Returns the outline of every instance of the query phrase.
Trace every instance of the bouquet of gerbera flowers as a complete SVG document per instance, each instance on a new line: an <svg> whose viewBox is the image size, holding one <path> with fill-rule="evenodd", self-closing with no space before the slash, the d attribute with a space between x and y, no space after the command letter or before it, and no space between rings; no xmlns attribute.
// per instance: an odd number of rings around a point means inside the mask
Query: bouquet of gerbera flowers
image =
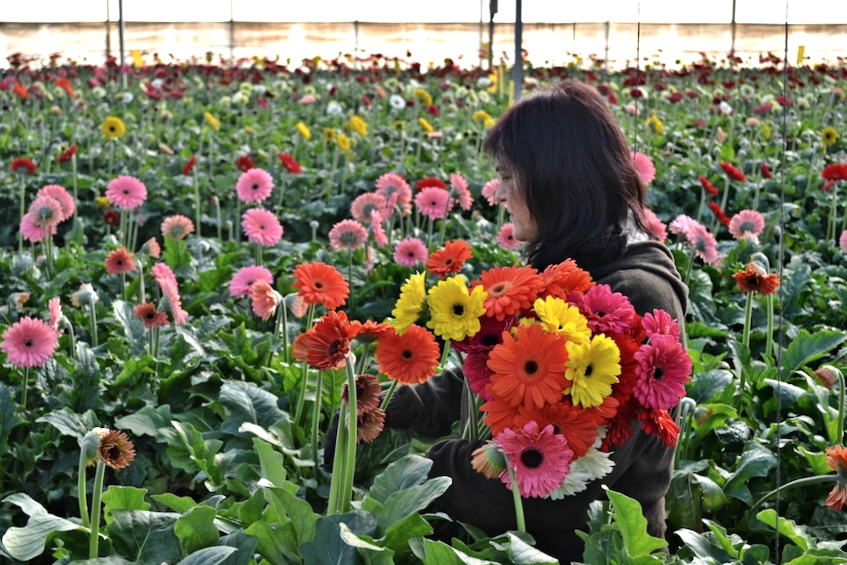
<svg viewBox="0 0 847 565"><path fill-rule="evenodd" d="M401 332L429 309L427 327L458 350L469 386L484 402L479 408L493 438L474 453L473 467L490 478L499 478L510 488L516 484L521 496L562 498L585 490L589 482L607 475L613 466L609 452L626 442L633 433L633 422L640 419L643 430L674 447L679 431L669 412L685 394L685 384L691 375L691 360L680 340L679 324L663 309L639 316L626 297L592 281L591 275L569 260L539 272L531 267L496 267L483 272L478 280L469 285L461 274L445 278L425 292L424 274L413 275L403 287L393 315L395 330ZM470 437L475 437L475 409L471 409Z"/></svg>

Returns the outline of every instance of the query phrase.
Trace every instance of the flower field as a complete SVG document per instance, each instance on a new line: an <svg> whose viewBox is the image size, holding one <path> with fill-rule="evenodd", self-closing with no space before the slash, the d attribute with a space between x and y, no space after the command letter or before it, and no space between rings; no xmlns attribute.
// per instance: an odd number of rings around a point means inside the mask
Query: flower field
<svg viewBox="0 0 847 565"><path fill-rule="evenodd" d="M115 65L83 66L57 60L39 70L16 58L0 81L0 423L0 558L10 562L120 564L553 563L521 528L520 497L567 496L609 472L608 451L625 441L633 420L677 450L674 475L666 501L669 551L648 533L636 501L613 491L591 511L584 563L845 563L847 471L844 431L847 297L847 66L784 67L770 54L758 68L738 68L705 60L677 71L654 67L607 74L597 65L525 69L525 91L562 80L589 81L607 99L633 149L633 161L648 192L644 226L670 249L690 295L687 319L672 321L663 310L637 317L630 303L569 262L541 274L523 264L507 213L494 196L499 180L481 144L511 100L506 75L452 65L407 67L375 56L353 68L346 59L306 60L298 67L258 58L236 66L161 63L130 69L123 88ZM439 439L386 423L386 408L396 389L460 366L468 379L469 424L449 436L494 440L474 458L474 468L515 488L518 529L490 536L468 524L457 538L440 535L452 518L431 509L450 479L428 476L427 449ZM513 359L529 355L550 371L541 386L518 390L509 379ZM510 465L529 442L557 453L539 482L531 466ZM566 416L593 423L587 433L559 429Z"/></svg>

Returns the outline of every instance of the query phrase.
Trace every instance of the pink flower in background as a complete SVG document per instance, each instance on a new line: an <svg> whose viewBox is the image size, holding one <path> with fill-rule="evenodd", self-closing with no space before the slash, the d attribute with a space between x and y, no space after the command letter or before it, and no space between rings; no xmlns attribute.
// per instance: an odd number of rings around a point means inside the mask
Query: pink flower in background
<svg viewBox="0 0 847 565"><path fill-rule="evenodd" d="M495 206L499 203L495 197L495 194L498 188L499 188L500 180L501 179L495 178L489 181L483 186L481 190L481 194L487 201L490 206Z"/></svg>
<svg viewBox="0 0 847 565"><path fill-rule="evenodd" d="M511 221L503 225L498 233L497 240L500 245L505 248L510 250L514 250L521 246L523 243L515 239L514 234L514 225Z"/></svg>
<svg viewBox="0 0 847 565"><path fill-rule="evenodd" d="M160 286L167 284L177 285L177 281L174 273L168 265L160 262L155 264L151 269L152 275Z"/></svg>
<svg viewBox="0 0 847 565"><path fill-rule="evenodd" d="M130 176L119 176L108 183L105 195L111 204L123 210L131 210L140 206L144 203L147 197L147 190L144 184L137 178Z"/></svg>
<svg viewBox="0 0 847 565"><path fill-rule="evenodd" d="M461 174L455 173L450 174L450 183L452 189L456 194L460 207L466 211L470 210L473 204L473 198L468 188L467 182Z"/></svg>
<svg viewBox="0 0 847 565"><path fill-rule="evenodd" d="M360 223L354 220L342 220L334 225L328 235L331 247L336 251L343 250L355 250L365 245L368 236L367 231Z"/></svg>
<svg viewBox="0 0 847 565"><path fill-rule="evenodd" d="M718 260L717 243L715 238L704 226L700 225L694 229L693 235L689 239L689 244L694 250L697 255L707 264L713 264Z"/></svg>
<svg viewBox="0 0 847 565"><path fill-rule="evenodd" d="M445 218L449 197L449 193L444 189L436 187L424 187L415 197L415 202L421 214L433 220Z"/></svg>
<svg viewBox="0 0 847 565"><path fill-rule="evenodd" d="M376 211L381 212L385 210L387 202L384 195L377 193L364 193L355 198L351 206L351 214L355 220L366 224L371 222L371 212Z"/></svg>
<svg viewBox="0 0 847 565"><path fill-rule="evenodd" d="M413 237L408 237L396 243L393 257L395 262L410 268L419 263L424 264L428 257L428 252L425 244L419 238Z"/></svg>
<svg viewBox="0 0 847 565"><path fill-rule="evenodd" d="M642 405L655 410L668 409L676 405L681 397L685 395L685 383L690 380L692 368L691 358L680 343L677 337L669 335L652 335L649 344L643 344L634 356L638 364L635 370L638 380L633 389L633 393Z"/></svg>
<svg viewBox="0 0 847 565"><path fill-rule="evenodd" d="M23 238L33 243L41 241L45 235L45 226L38 217L30 213L24 214L24 216L20 224L20 230L23 234ZM57 235L57 228L55 224L48 228L51 235Z"/></svg>
<svg viewBox="0 0 847 565"><path fill-rule="evenodd" d="M177 280L172 270L164 263L156 263L151 270L155 279L158 283L163 296L166 301L173 318L175 325L183 325L187 319L188 313L182 307L181 299L179 293Z"/></svg>
<svg viewBox="0 0 847 565"><path fill-rule="evenodd" d="M253 202L260 202L266 199L271 193L274 186L273 180L270 174L264 170L259 168L251 168L240 176L236 184L236 191L240 200L246 203Z"/></svg>
<svg viewBox="0 0 847 565"><path fill-rule="evenodd" d="M371 210L371 227L375 243L380 247L388 246L388 238L383 226L383 219L381 213L376 210Z"/></svg>
<svg viewBox="0 0 847 565"><path fill-rule="evenodd" d="M730 219L729 226L730 234L736 239L745 239L756 238L761 234L764 229L765 223L764 216L758 211L746 209L739 212Z"/></svg>
<svg viewBox="0 0 847 565"><path fill-rule="evenodd" d="M631 152L633 164L640 179L645 186L649 185L655 178L656 169L650 157L640 152Z"/></svg>
<svg viewBox="0 0 847 565"><path fill-rule="evenodd" d="M641 223L646 231L655 238L655 240L663 243L667 238L667 226L657 217L653 211L648 208L642 208L641 219Z"/></svg>
<svg viewBox="0 0 847 565"><path fill-rule="evenodd" d="M63 218L62 208L60 202L55 198L48 196L40 196L35 199L30 206L28 213L37 219L37 223L43 228L54 228Z"/></svg>
<svg viewBox="0 0 847 565"><path fill-rule="evenodd" d="M302 105L310 105L316 102L317 100L316 96L312 95L306 95L304 96L298 100L298 103Z"/></svg>
<svg viewBox="0 0 847 565"><path fill-rule="evenodd" d="M59 185L46 185L39 190L36 195L36 199L45 196L53 198L60 203L61 211L61 218L57 221L62 222L72 217L75 210L75 202L72 195L63 187Z"/></svg>
<svg viewBox="0 0 847 565"><path fill-rule="evenodd" d="M164 237L176 240L183 239L195 230L193 222L190 219L183 215L175 215L167 218L161 223L161 231Z"/></svg>
<svg viewBox="0 0 847 565"><path fill-rule="evenodd" d="M273 246L279 242L283 234L283 228L273 213L267 210L260 208L256 208L247 211L242 217L242 229L250 241L266 247Z"/></svg>
<svg viewBox="0 0 847 565"><path fill-rule="evenodd" d="M513 468L520 495L526 497L541 497L549 494L560 486L570 471L570 463L574 454L563 435L554 433L552 424L540 429L536 421L530 421L517 431L507 428L495 437L495 442L500 445L503 452L508 458L509 465ZM511 482L508 472L501 474L501 480L511 491Z"/></svg>
<svg viewBox="0 0 847 565"><path fill-rule="evenodd" d="M272 286L274 282L274 278L271 272L266 268L262 266L248 266L242 268L234 275L229 284L230 295L234 298L236 298L250 295L254 284L260 280Z"/></svg>
<svg viewBox="0 0 847 565"><path fill-rule="evenodd" d="M841 235L839 239L839 245L842 251L846 253L847 253L847 230L845 230Z"/></svg>
<svg viewBox="0 0 847 565"><path fill-rule="evenodd" d="M700 223L685 214L681 214L672 221L669 226L671 233L684 235L689 241L692 239L695 231L698 227L702 227Z"/></svg>
<svg viewBox="0 0 847 565"><path fill-rule="evenodd" d="M279 294L274 290L272 286L262 279L258 279L251 287L252 309L255 314L266 321L276 313L277 308L281 302Z"/></svg>
<svg viewBox="0 0 847 565"><path fill-rule="evenodd" d="M56 332L47 324L41 320L25 317L13 325L2 334L2 342L0 342L0 349L6 353L8 362L20 368L26 368L39 367L52 357L58 345L58 337Z"/></svg>
<svg viewBox="0 0 847 565"><path fill-rule="evenodd" d="M376 179L376 192L385 198L388 214L392 213L395 207L399 205L402 215L408 215L412 212L411 203L412 192L407 182L401 175L394 173L387 173Z"/></svg>
<svg viewBox="0 0 847 565"><path fill-rule="evenodd" d="M59 297L53 297L48 302L48 309L50 316L49 326L58 333L59 331L59 325L62 315L62 311L61 302Z"/></svg>

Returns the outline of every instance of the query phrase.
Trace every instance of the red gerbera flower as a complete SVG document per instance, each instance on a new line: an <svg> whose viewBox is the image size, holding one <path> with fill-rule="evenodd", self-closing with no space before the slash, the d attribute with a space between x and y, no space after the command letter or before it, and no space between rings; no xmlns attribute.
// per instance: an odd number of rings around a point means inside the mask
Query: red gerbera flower
<svg viewBox="0 0 847 565"><path fill-rule="evenodd" d="M731 276L736 280L738 289L742 292L748 293L750 292L763 295L774 294L779 286L780 282L778 275L774 273L768 274L760 267L754 263L749 263L745 270L740 270Z"/></svg>
<svg viewBox="0 0 847 565"><path fill-rule="evenodd" d="M497 267L484 271L480 277L480 281L472 286L481 284L488 294L488 298L484 302L487 316L496 318L500 321L505 320L507 316L515 316L530 308L544 285L544 283L537 270L529 266L520 267Z"/></svg>
<svg viewBox="0 0 847 565"><path fill-rule="evenodd" d="M512 426L518 414L518 408L503 400L496 399L485 403L480 407L480 411L485 412L484 422L491 430L493 435L497 435L503 430ZM489 392L491 387L489 386Z"/></svg>
<svg viewBox="0 0 847 565"><path fill-rule="evenodd" d="M445 182L433 177L427 177L420 180L416 181L415 185L418 190L429 187L437 187L442 189L446 189L446 184Z"/></svg>
<svg viewBox="0 0 847 565"><path fill-rule="evenodd" d="M327 309L333 310L344 304L349 294L349 285L339 271L334 267L321 262L314 262L310 263L302 263L296 267L293 274L296 280L292 285L307 304L312 305L319 303L323 304Z"/></svg>
<svg viewBox="0 0 847 565"><path fill-rule="evenodd" d="M23 100L28 99L29 95L28 90L24 86L17 82L14 82L14 90L15 94L19 96Z"/></svg>
<svg viewBox="0 0 847 565"><path fill-rule="evenodd" d="M356 398L357 408L356 406L357 415L361 417L365 413L378 408L380 401L381 386L378 377L371 374L362 374L355 377ZM341 395L342 399L349 407L348 381L342 382Z"/></svg>
<svg viewBox="0 0 847 565"><path fill-rule="evenodd" d="M679 433L679 429L674 420L666 410L658 410L646 409L639 413L638 418L641 422L641 425L644 432L659 439L668 447L675 447Z"/></svg>
<svg viewBox="0 0 847 565"><path fill-rule="evenodd" d="M575 459L586 454L593 445L598 436L598 427L605 421L600 414L593 409L587 409L577 405L573 405L568 399L564 398L561 402L546 406L540 410L529 410L524 407L519 408L519 414L514 420L514 426L522 426L531 421L537 421L541 426L549 424L553 425L555 433L562 434L567 440L568 446L573 450Z"/></svg>
<svg viewBox="0 0 847 565"><path fill-rule="evenodd" d="M767 179L771 179L772 177L773 176L766 163L762 162L760 167L761 173L763 178Z"/></svg>
<svg viewBox="0 0 847 565"><path fill-rule="evenodd" d="M712 212L717 218L721 224L728 227L730 223L730 219L723 211L718 203L713 201L710 201L707 203L709 208Z"/></svg>
<svg viewBox="0 0 847 565"><path fill-rule="evenodd" d="M155 304L151 302L147 302L134 307L134 315L140 319L146 329L150 329L157 327L168 325L168 318L166 312L158 310Z"/></svg>
<svg viewBox="0 0 847 565"><path fill-rule="evenodd" d="M368 342L372 342L376 340L382 335L390 330L391 326L385 322L375 322L371 320L367 320L363 323L356 320L351 321L351 325L356 329L357 337L360 341Z"/></svg>
<svg viewBox="0 0 847 565"><path fill-rule="evenodd" d="M184 166L182 170L182 175L187 175L191 173L194 168L196 164L196 156L192 155L188 160Z"/></svg>
<svg viewBox="0 0 847 565"><path fill-rule="evenodd" d="M37 165L33 161L28 158L21 157L11 160L10 166L11 170L16 173L26 173L31 175L35 173L37 169Z"/></svg>
<svg viewBox="0 0 847 565"><path fill-rule="evenodd" d="M285 153L280 152L278 156L285 169L290 173L295 174L300 174L302 169L299 163L291 156Z"/></svg>
<svg viewBox="0 0 847 565"><path fill-rule="evenodd" d="M707 177L701 175L697 178L706 192L712 196L717 197L719 194L719 189L712 184Z"/></svg>
<svg viewBox="0 0 847 565"><path fill-rule="evenodd" d="M449 241L445 243L444 247L432 253L429 257L426 263L426 268L428 273L444 278L449 275L460 272L464 262L472 257L472 253L470 245L463 240L457 240L453 242Z"/></svg>
<svg viewBox="0 0 847 565"><path fill-rule="evenodd" d="M57 157L57 163L61 164L70 161L77 151L78 147L76 144L72 145Z"/></svg>
<svg viewBox="0 0 847 565"><path fill-rule="evenodd" d="M241 155L237 161L237 166L241 171L246 172L251 169L256 167L253 162L249 155Z"/></svg>
<svg viewBox="0 0 847 565"><path fill-rule="evenodd" d="M842 164L838 163L836 164L831 164L826 166L821 173L823 178L829 180L847 180L847 164Z"/></svg>
<svg viewBox="0 0 847 565"><path fill-rule="evenodd" d="M730 179L742 182L747 181L746 177L743 172L734 166L729 163L725 162L720 162L721 167Z"/></svg>
<svg viewBox="0 0 847 565"><path fill-rule="evenodd" d="M393 328L379 337L376 354L376 358L380 371L390 378L404 384L422 383L435 374L439 361L439 347L432 332L412 323L402 335L397 335Z"/></svg>
<svg viewBox="0 0 847 565"><path fill-rule="evenodd" d="M312 366L320 370L336 369L342 367L349 351L351 342L355 335L355 331L350 324L345 312L331 311L319 319L311 331L311 335L308 341L307 362Z"/></svg>

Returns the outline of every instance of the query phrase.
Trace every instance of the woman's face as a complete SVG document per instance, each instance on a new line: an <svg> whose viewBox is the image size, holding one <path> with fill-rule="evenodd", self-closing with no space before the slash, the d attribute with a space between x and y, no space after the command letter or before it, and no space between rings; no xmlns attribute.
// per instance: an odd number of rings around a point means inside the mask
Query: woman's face
<svg viewBox="0 0 847 565"><path fill-rule="evenodd" d="M513 237L519 241L526 242L534 239L537 234L537 226L527 207L520 189L517 183L517 178L514 171L510 165L498 160L495 165L500 177L500 183L494 197L504 204L514 226Z"/></svg>

